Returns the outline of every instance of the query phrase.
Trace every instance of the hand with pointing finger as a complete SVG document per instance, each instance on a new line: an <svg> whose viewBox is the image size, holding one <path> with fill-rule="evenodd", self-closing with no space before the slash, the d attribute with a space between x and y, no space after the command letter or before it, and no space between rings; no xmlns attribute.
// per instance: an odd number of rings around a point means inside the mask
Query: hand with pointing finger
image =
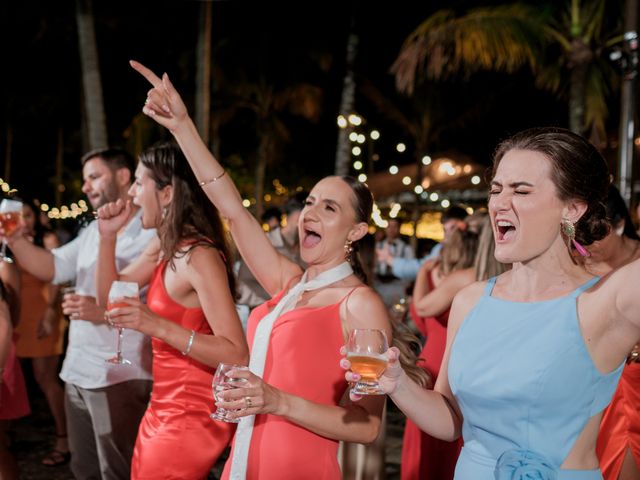
<svg viewBox="0 0 640 480"><path fill-rule="evenodd" d="M130 65L145 78L146 78L153 87L148 91L144 106L142 110L144 114L148 116L161 125L173 132L182 122L188 118L188 112L179 94L175 89L169 79L168 75L164 73L161 78L148 68L138 62L131 60Z"/></svg>

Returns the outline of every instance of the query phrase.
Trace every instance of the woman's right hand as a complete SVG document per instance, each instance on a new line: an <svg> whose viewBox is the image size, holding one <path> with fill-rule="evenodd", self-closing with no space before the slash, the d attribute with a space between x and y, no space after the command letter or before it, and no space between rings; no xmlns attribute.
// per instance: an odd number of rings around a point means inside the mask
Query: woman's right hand
<svg viewBox="0 0 640 480"><path fill-rule="evenodd" d="M392 395L396 390L398 386L406 377L406 375L400 364L400 353L397 347L391 347L384 354L387 358L388 362L387 367L379 379L378 382L383 391L388 395ZM345 379L351 384L360 380L360 375L350 370L351 365L346 356L346 347L342 346L341 352L345 357L341 359L340 364L342 368L346 370ZM350 392L350 399L353 401L358 401L363 397Z"/></svg>
<svg viewBox="0 0 640 480"><path fill-rule="evenodd" d="M188 113L186 107L179 94L174 87L165 72L161 78L148 68L138 62L132 60L130 63L131 67L142 75L153 87L148 91L145 103L142 109L143 113L151 118L161 125L173 132L184 120L188 119Z"/></svg>
<svg viewBox="0 0 640 480"><path fill-rule="evenodd" d="M125 226L129 218L131 211L131 201L126 202L119 198L116 202L110 202L99 208L97 212L98 217L98 229L101 236L109 236L113 237L117 236L118 231Z"/></svg>

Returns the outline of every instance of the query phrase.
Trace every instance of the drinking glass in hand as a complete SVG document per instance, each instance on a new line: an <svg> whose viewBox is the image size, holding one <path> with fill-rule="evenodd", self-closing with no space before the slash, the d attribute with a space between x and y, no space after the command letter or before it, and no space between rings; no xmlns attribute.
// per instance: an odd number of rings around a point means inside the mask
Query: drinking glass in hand
<svg viewBox="0 0 640 480"><path fill-rule="evenodd" d="M241 387L248 381L243 378L228 377L228 373L233 370L250 370L247 366L236 365L234 364L219 363L213 378L212 386L214 399L217 401L223 401L219 394L225 391ZM240 419L232 419L228 417L229 412L221 407L217 407L216 411L209 415L211 419L232 423L238 423Z"/></svg>
<svg viewBox="0 0 640 480"><path fill-rule="evenodd" d="M360 395L377 395L385 393L378 384L378 380L387 366L387 360L384 354L388 349L388 342L385 334L382 330L370 329L355 329L350 332L347 347L347 358L351 364L351 370L360 375L361 379L353 386L351 392Z"/></svg>
<svg viewBox="0 0 640 480"><path fill-rule="evenodd" d="M139 288L137 283L133 282L114 281L111 286L109 293L107 309L109 311L114 309L129 306L122 300L126 298L139 299ZM116 355L106 361L109 363L123 365L129 365L132 363L123 357L122 353L123 329L124 328L118 327L117 338L117 344Z"/></svg>
<svg viewBox="0 0 640 480"><path fill-rule="evenodd" d="M6 237L12 235L15 230L19 227L22 222L22 210L23 206L22 202L14 200L4 199L0 202L0 225L4 229L5 234L0 251L0 260L4 261L8 263L13 263L12 259L6 255L6 250L7 244Z"/></svg>

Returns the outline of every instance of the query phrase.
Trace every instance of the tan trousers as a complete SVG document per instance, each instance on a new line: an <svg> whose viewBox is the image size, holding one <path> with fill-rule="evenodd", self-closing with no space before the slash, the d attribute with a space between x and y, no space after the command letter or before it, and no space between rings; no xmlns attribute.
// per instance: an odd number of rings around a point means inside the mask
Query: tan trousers
<svg viewBox="0 0 640 480"><path fill-rule="evenodd" d="M130 476L130 466L139 424L147 407L152 384L151 380L131 380L107 387L95 389L84 389L72 384L65 384L65 404L69 445L71 453L71 469L76 480L128 480Z"/></svg>

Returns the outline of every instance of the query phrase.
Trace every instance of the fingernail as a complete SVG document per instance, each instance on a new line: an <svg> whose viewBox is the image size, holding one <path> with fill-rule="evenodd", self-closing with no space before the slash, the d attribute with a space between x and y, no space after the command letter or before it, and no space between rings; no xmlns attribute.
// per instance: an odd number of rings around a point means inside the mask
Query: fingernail
<svg viewBox="0 0 640 480"><path fill-rule="evenodd" d="M170 110L168 106L166 105L162 105L163 112L164 110L166 113L170 113Z"/></svg>

